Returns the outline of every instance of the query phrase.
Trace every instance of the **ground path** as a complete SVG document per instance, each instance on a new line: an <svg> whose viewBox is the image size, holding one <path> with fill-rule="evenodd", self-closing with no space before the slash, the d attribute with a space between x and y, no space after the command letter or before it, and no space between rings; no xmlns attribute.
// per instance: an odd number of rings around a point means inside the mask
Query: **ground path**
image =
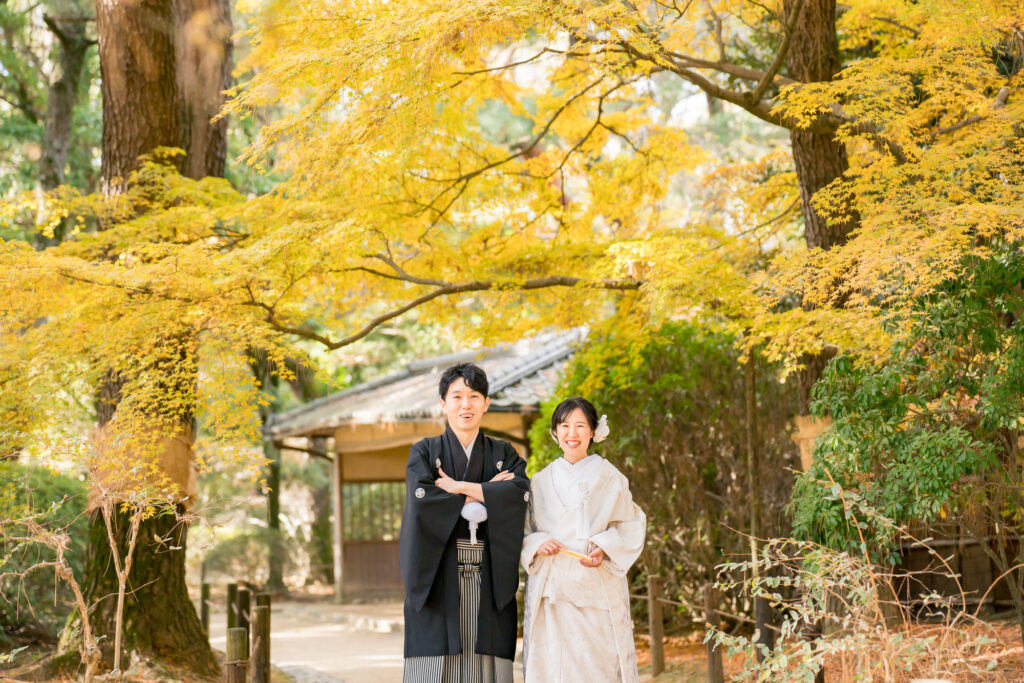
<svg viewBox="0 0 1024 683"><path fill-rule="evenodd" d="M402 606L399 602L356 605L336 605L326 596L323 600L278 600L273 603L271 618L271 656L274 666L291 677L293 683L397 683L401 681L403 637ZM670 672L657 680L667 683L705 681L704 669L689 662L679 667L669 666ZM222 652L225 647L226 613L215 609L210 616L211 645ZM516 658L515 683L523 682L520 650ZM649 666L641 666L640 681L650 681ZM642 664L647 665L646 647L639 653Z"/></svg>
<svg viewBox="0 0 1024 683"><path fill-rule="evenodd" d="M271 658L274 665L292 677L296 683L393 683L401 681L403 640L401 603L385 603L362 605L335 605L326 600L318 603L279 601L272 606L271 621ZM211 614L211 644L215 649L223 650L225 646L226 613L214 610ZM516 682L522 681L521 666L517 661Z"/></svg>

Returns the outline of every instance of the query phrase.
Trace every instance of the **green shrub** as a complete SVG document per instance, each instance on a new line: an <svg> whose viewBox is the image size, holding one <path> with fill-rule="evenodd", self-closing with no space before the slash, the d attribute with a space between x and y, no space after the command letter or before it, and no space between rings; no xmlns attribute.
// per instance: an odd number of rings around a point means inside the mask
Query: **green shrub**
<svg viewBox="0 0 1024 683"><path fill-rule="evenodd" d="M55 473L46 468L32 467L9 461L0 461L0 574L24 571L35 564L55 559L52 551L37 544L17 539L25 537L23 521L31 517L48 531L67 533L70 541L65 556L76 577L83 577L88 523L85 513L87 495L85 484L75 477ZM52 569L39 569L22 578L10 575L0 580L0 640L9 641L18 638L55 637L71 609L67 587L59 582Z"/></svg>
<svg viewBox="0 0 1024 683"><path fill-rule="evenodd" d="M648 516L647 542L633 577L635 592L644 592L647 572L665 576L667 598L688 603L697 602L703 585L714 580L716 566L723 557L749 554L748 542L738 531L749 529L750 517L743 373L735 336L676 321L637 335L592 335L570 362L555 396L542 407L542 415L531 428L530 471L535 472L562 454L549 433L551 413L560 400L580 394L608 417L610 437L590 449L615 464L630 480L633 497ZM787 433L787 420L795 402L790 386L779 383L775 369L758 362L756 385L761 494L765 533L785 533L787 526L782 512L788 500L792 477L787 468L798 464L798 451ZM690 627L694 614L681 607L673 614L678 627ZM644 603L634 600L638 617L643 617Z"/></svg>
<svg viewBox="0 0 1024 683"><path fill-rule="evenodd" d="M896 561L899 539L893 529L863 515L846 515L838 491L846 491L900 526L944 525L960 520L959 534L974 536L1009 590L1024 634L1024 573L1017 568L1024 560L1024 546L1019 540L1024 530L1024 340L1024 252L1009 245L1001 257L965 260L962 277L951 279L913 301L910 311L888 322L894 342L886 358L865 360L842 355L832 361L815 389L814 413L832 417L832 427L817 440L813 466L799 478L793 493L794 534L835 549L871 553L875 560ZM914 532L921 537L932 533L928 528Z"/></svg>

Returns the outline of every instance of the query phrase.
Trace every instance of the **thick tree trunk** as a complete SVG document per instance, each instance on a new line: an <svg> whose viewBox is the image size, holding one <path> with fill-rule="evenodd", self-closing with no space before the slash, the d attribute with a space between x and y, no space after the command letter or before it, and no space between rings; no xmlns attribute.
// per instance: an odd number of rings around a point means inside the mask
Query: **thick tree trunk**
<svg viewBox="0 0 1024 683"><path fill-rule="evenodd" d="M160 146L184 148L190 155L178 161L183 174L196 178L223 174L226 149L226 120L210 126L209 118L220 109L230 68L230 7L227 0L97 0L96 13L104 108L101 179L105 193L121 192L124 180L138 167L138 158ZM146 520L139 534L129 586L131 593L124 613L124 651L135 651L172 665L185 666L204 676L218 670L209 643L187 591L185 579L185 541L188 527L169 514ZM85 583L89 600L100 602L90 621L99 633L113 634L116 605L109 596L116 593L116 578L101 515L94 514L91 520ZM100 426L112 418L121 397L120 380L112 374L100 389ZM181 448L179 440L172 440L160 465L175 480L173 472L192 467L190 447ZM189 330L168 334L169 354L195 352ZM124 545L128 518L119 514L118 544ZM177 415L186 433L192 417ZM205 80L211 73L218 75L212 82Z"/></svg>
<svg viewBox="0 0 1024 683"><path fill-rule="evenodd" d="M161 146L174 147L179 143L179 115L175 68L174 11L172 0L97 0L96 13L103 105L102 150L102 183L104 192L117 193L130 172L137 168L139 157Z"/></svg>
<svg viewBox="0 0 1024 683"><path fill-rule="evenodd" d="M801 192L803 213L805 220L805 237L808 247L825 249L844 242L857 223L852 220L830 226L812 205L811 198L816 192L843 175L848 168L848 159L845 145L830 134L816 134L794 129L791 133L792 150ZM802 82L817 82L830 81L840 68L840 62L836 29L836 0L804 0L796 22L787 57L790 76ZM790 21L796 0L787 0L784 4L787 20Z"/></svg>
<svg viewBox="0 0 1024 683"><path fill-rule="evenodd" d="M196 611L188 595L184 567L187 526L177 520L175 515L166 511L142 522L128 583L123 619L122 667L131 660L128 653L138 653L161 662L186 668L202 675L216 675L218 667ZM93 510L90 517L84 589L95 605L90 621L98 633L109 636L101 642L104 662L113 663L113 639L118 587L103 517L99 510ZM114 516L118 552L124 557L131 514L116 512Z"/></svg>
<svg viewBox="0 0 1024 683"><path fill-rule="evenodd" d="M814 208L811 201L814 194L843 175L849 166L845 145L830 134L817 134L794 129L791 133L791 146L801 194L803 215L805 222L805 240L808 247L826 249L845 243L858 223L855 215L848 220L831 224ZM841 68L836 29L836 0L784 0L784 12L787 22L791 21L794 11L799 9L787 57L787 66L791 77L802 82L830 81ZM804 370L798 374L798 413L808 416L811 390L829 359L828 354L803 357Z"/></svg>
<svg viewBox="0 0 1024 683"><path fill-rule="evenodd" d="M223 176L227 149L227 117L211 123L211 119L218 113L224 101L224 93L231 84L232 55L230 5L223 0L174 0L175 23L178 28L175 42L177 110L178 116L178 146L187 153L178 167L186 177Z"/></svg>
<svg viewBox="0 0 1024 683"><path fill-rule="evenodd" d="M139 529L126 587L127 591L122 620L121 667L135 654L173 666L185 667L200 675L213 675L219 669L187 589L185 567L187 524L176 517L185 506L178 503L175 509L157 506L157 514L143 521ZM118 579L104 517L98 509L92 509L90 515L83 591L92 607L90 622L96 634L107 636L101 643L103 660L108 666L114 663L114 636L117 622ZM173 439L161 456L159 467L163 474L183 488L193 499L195 492L188 484L193 469L191 416L175 416L182 421L182 438ZM97 398L97 415L101 430L113 419L124 390L123 377L109 371L100 386ZM113 534L122 565L126 559L131 513L119 511L115 505ZM170 335L165 344L168 353L194 353L187 340ZM165 387L166 393L179 395L185 390L181 387Z"/></svg>
<svg viewBox="0 0 1024 683"><path fill-rule="evenodd" d="M97 0L97 16L104 109L103 132L103 183L106 191L116 191L112 184L138 167L138 158L160 146L182 148L187 155L177 164L183 175L194 178L223 175L226 156L226 119L211 123L224 101L223 93L229 85L232 60L230 6L225 0Z"/></svg>

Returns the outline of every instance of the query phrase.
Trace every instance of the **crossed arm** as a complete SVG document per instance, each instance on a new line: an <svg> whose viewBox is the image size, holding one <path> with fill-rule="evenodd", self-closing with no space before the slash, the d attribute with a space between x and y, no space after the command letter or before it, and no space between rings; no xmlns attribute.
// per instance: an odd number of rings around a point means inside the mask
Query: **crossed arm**
<svg viewBox="0 0 1024 683"><path fill-rule="evenodd" d="M484 497L481 484L477 483L455 480L450 477L440 468L438 468L440 476L434 483L438 487L451 494L464 495L468 502L484 502ZM500 481L506 481L514 479L515 475L509 471L501 471L490 480L491 482Z"/></svg>

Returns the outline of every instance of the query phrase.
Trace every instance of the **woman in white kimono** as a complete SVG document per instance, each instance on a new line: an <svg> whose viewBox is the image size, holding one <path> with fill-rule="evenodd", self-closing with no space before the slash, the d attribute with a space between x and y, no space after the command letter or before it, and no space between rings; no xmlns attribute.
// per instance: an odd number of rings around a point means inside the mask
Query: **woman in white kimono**
<svg viewBox="0 0 1024 683"><path fill-rule="evenodd" d="M627 479L610 462L587 452L593 442L603 440L608 432L605 415L599 420L594 406L583 398L574 398L561 402L552 415L551 431L564 455L531 479L529 506L521 562L527 573L524 626L524 666L526 683L553 683L585 680L630 683L638 680L626 574L642 550L646 526L645 513L633 502Z"/></svg>

